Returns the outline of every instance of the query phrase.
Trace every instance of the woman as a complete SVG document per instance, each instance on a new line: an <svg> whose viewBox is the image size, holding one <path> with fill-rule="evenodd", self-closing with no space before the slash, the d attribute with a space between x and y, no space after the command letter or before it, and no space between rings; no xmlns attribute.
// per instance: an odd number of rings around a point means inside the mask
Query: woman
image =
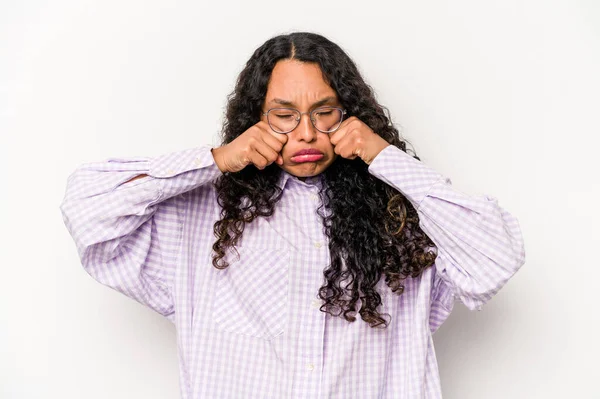
<svg viewBox="0 0 600 399"><path fill-rule="evenodd" d="M441 390L432 336L452 311L455 298L472 310L480 310L525 262L524 243L517 219L498 205L495 197L467 195L453 188L450 180L406 152L406 146L352 60L338 45L315 33L297 32L271 38L255 51L241 73L228 103L221 147L202 146L149 158L112 159L82 165L70 176L61 210L66 224L77 245L84 268L93 278L157 311L175 323L178 335L182 398L321 398L440 398Z"/></svg>

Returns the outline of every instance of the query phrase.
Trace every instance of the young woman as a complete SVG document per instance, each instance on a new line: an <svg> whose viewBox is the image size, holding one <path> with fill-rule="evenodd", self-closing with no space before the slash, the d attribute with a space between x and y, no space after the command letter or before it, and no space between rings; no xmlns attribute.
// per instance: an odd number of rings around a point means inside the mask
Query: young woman
<svg viewBox="0 0 600 399"><path fill-rule="evenodd" d="M524 243L517 219L500 206L494 197L468 195L453 188L449 179L406 152L406 145L352 61L338 45L315 33L297 32L268 39L248 60L229 99L220 147L200 146L149 158L114 159L82 165L70 176L61 209L66 225L75 240L84 269L96 280L152 308L175 323L178 335L182 398L441 398L441 389L432 335L449 315L456 300L477 311L503 287L525 261Z"/></svg>

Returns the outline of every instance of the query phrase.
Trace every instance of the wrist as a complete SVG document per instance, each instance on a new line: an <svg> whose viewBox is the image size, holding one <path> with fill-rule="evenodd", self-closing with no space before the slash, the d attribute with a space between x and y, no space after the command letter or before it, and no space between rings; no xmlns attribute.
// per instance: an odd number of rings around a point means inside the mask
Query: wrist
<svg viewBox="0 0 600 399"><path fill-rule="evenodd" d="M370 155L369 153L368 159L365 160L365 164L366 162L369 166L372 162L377 156L381 151L391 144L389 143L384 139L379 136L377 136L378 138L371 148L372 148L372 151Z"/></svg>
<svg viewBox="0 0 600 399"><path fill-rule="evenodd" d="M215 163L221 172L225 174L226 170L223 160L223 154L222 156L223 147L217 147L215 148L211 148L211 152L213 156Z"/></svg>

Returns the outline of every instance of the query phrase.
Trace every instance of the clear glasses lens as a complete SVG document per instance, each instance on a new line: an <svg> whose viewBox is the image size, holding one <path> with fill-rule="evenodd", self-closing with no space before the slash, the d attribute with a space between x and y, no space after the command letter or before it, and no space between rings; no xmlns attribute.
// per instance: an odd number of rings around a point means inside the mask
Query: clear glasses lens
<svg viewBox="0 0 600 399"><path fill-rule="evenodd" d="M341 110L336 108L328 107L316 109L313 113L314 123L316 128L322 132L329 132L334 130L338 127L341 122L343 114Z"/></svg>
<svg viewBox="0 0 600 399"><path fill-rule="evenodd" d="M286 133L291 131L298 125L300 117L300 112L296 110L290 109L286 109L283 108L279 109L273 109L268 112L268 122L274 131L281 133Z"/></svg>
<svg viewBox="0 0 600 399"><path fill-rule="evenodd" d="M267 116L269 124L276 132L283 133L288 133L295 129L299 123L301 116L300 112L298 110L283 108L277 108L269 111ZM342 122L343 112L339 109L332 107L321 107L314 110L311 114L311 119L314 126L317 130L326 133L336 130Z"/></svg>

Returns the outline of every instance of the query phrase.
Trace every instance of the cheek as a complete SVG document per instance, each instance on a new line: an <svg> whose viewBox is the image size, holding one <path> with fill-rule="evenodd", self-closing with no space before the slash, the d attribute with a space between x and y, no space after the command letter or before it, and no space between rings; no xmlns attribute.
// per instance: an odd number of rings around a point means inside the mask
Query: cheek
<svg viewBox="0 0 600 399"><path fill-rule="evenodd" d="M329 137L326 137L326 141L322 144L323 150L324 151L328 153L333 154L334 152L334 148L330 141L329 142Z"/></svg>
<svg viewBox="0 0 600 399"><path fill-rule="evenodd" d="M329 153L333 153L333 146L329 140L329 138L328 137L324 137L320 143L319 141L319 147L325 152Z"/></svg>

